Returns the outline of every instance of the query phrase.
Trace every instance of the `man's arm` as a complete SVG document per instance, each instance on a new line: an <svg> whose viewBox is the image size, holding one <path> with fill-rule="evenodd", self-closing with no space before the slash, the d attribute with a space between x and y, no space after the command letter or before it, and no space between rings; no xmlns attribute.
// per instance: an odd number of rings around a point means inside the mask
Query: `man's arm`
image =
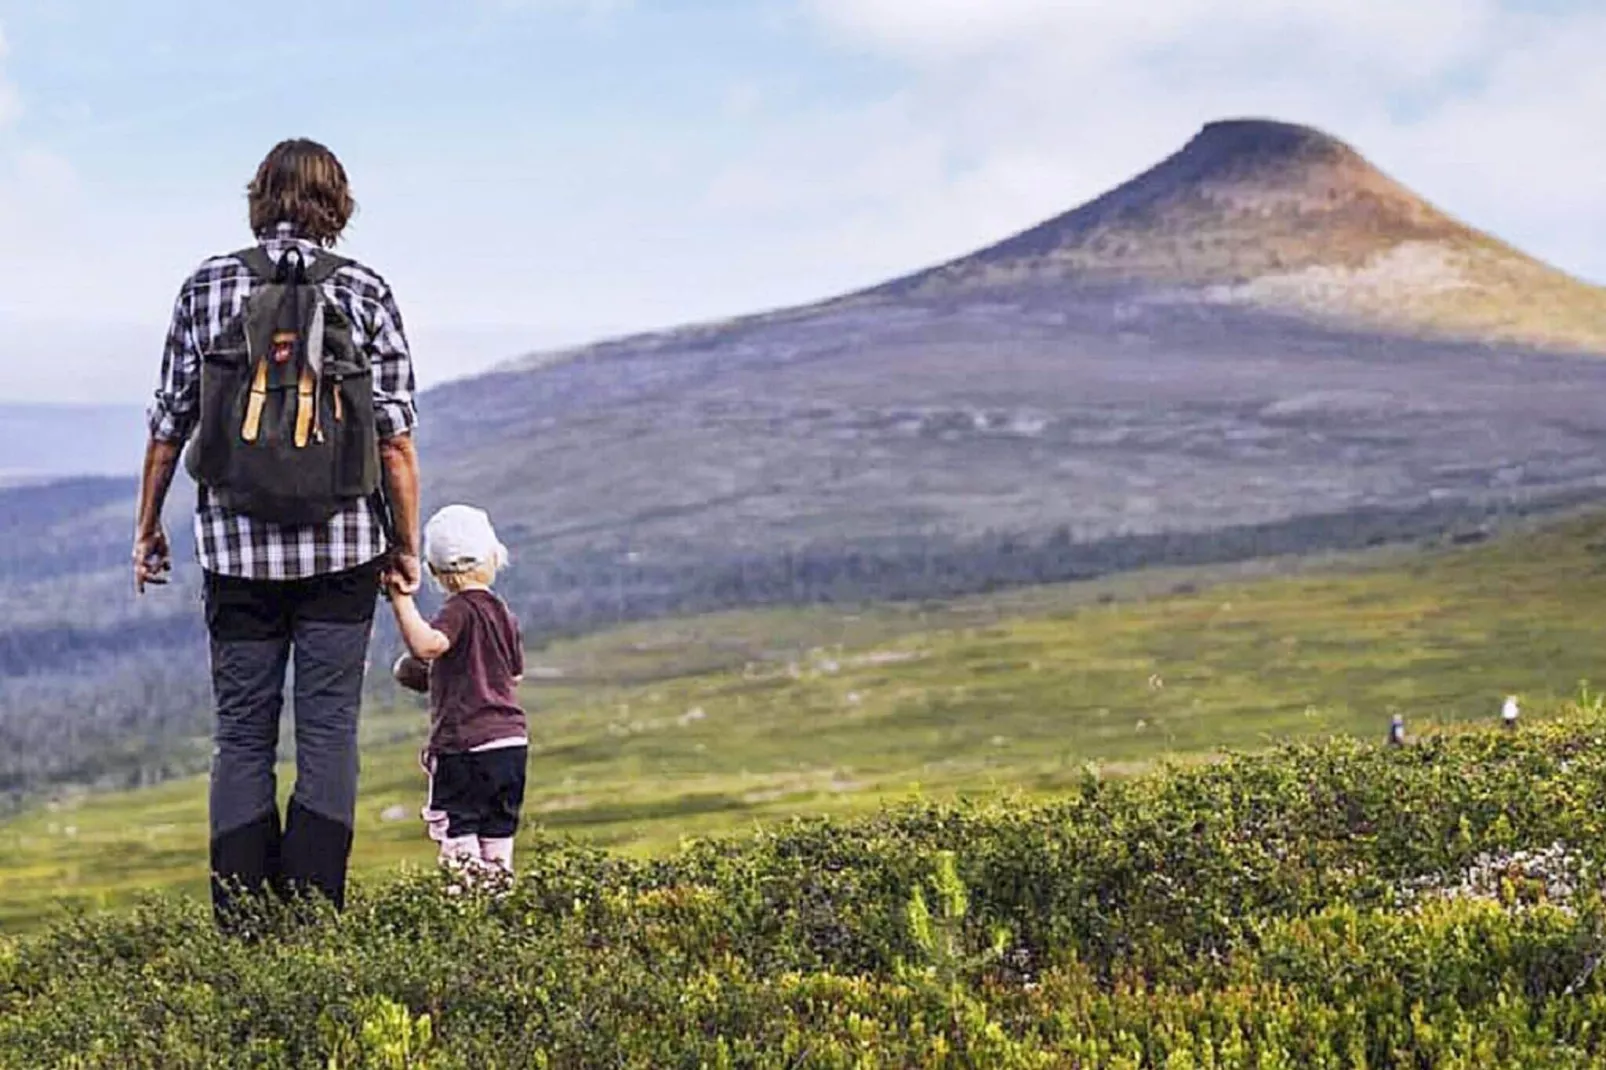
<svg viewBox="0 0 1606 1070"><path fill-rule="evenodd" d="M421 584L419 478L417 452L411 434L403 434L380 441L381 467L398 543L394 556L395 577L402 591L408 595L416 593Z"/></svg>
<svg viewBox="0 0 1606 1070"><path fill-rule="evenodd" d="M143 465L133 551L136 592L142 594L146 584L161 585L167 583L171 565L171 550L162 522L162 512L177 466L181 450L178 444L151 437L147 443Z"/></svg>
<svg viewBox="0 0 1606 1070"><path fill-rule="evenodd" d="M418 456L411 433L416 423L415 380L410 351L400 311L387 284L381 283L369 330L373 349L375 419L379 437L382 475L399 546L392 548L394 580L405 593L415 593L421 584Z"/></svg>
<svg viewBox="0 0 1606 1070"><path fill-rule="evenodd" d="M136 592L142 594L147 584L159 585L167 583L171 567L171 550L162 522L162 513L183 446L198 421L199 377L200 358L189 310L189 286L187 282L176 300L164 349L160 379L148 416L150 434L145 450L132 553Z"/></svg>

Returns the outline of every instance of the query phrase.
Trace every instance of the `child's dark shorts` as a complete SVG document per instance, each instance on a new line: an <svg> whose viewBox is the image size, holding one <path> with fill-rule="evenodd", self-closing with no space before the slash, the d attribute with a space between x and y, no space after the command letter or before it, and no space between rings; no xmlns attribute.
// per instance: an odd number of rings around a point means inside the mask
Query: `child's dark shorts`
<svg viewBox="0 0 1606 1070"><path fill-rule="evenodd" d="M472 752L439 754L425 760L425 769L430 774L429 795L423 814L431 837L437 841L472 836L487 839L513 838L517 832L525 789L528 746L519 745Z"/></svg>

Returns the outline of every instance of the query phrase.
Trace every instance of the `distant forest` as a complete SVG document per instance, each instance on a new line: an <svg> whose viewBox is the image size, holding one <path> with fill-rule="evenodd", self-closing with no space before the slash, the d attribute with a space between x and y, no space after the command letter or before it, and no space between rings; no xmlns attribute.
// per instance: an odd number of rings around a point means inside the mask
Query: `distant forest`
<svg viewBox="0 0 1606 1070"><path fill-rule="evenodd" d="M822 546L725 559L633 562L612 550L545 559L537 548L512 547L517 563L500 585L534 646L627 621L746 607L943 599L1019 586L1085 580L1144 567L1221 564L1264 557L1347 550L1444 538L1454 541L1482 539L1496 523L1589 502L1590 495L1572 494L1540 501L1486 505L1443 503L1403 510L1367 509L1196 533L1134 535L1079 542L1063 529L1037 538L1001 533L967 541L916 537L874 545ZM206 768L210 697L200 613L187 604L137 626L18 628L0 632L0 812L61 786L123 787L143 785ZM395 702L399 693L383 669L400 646L387 614L381 613L375 636L370 702ZM35 544L33 560L22 561L15 543L0 563L37 577L59 548ZM95 621L95 607L86 605L83 620Z"/></svg>
<svg viewBox="0 0 1606 1070"><path fill-rule="evenodd" d="M1598 501L1601 492L1576 492L1539 499L1487 503L1441 502L1405 509L1367 508L1208 531L1126 535L1078 542L1064 527L1038 537L998 532L967 541L935 536L847 546L830 545L712 560L654 562L611 550L550 561L513 547L516 564L498 584L534 641L574 636L626 621L695 614L732 608L811 604L840 605L946 599L1016 587L1087 580L1147 567L1225 564L1260 558L1346 551L1439 539L1455 542L1480 541L1500 524Z"/></svg>

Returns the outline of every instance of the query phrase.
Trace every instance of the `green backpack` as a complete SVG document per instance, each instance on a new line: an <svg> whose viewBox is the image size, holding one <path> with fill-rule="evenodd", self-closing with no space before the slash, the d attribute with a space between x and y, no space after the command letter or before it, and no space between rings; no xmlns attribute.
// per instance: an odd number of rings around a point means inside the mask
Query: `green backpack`
<svg viewBox="0 0 1606 1070"><path fill-rule="evenodd" d="M340 305L326 297L319 286L350 261L323 252L309 266L299 249L290 248L277 265L260 246L237 253L256 280L241 309L202 360L199 426L186 456L186 470L226 508L268 522L291 525L322 523L356 500L376 495L380 481L371 366L366 351L354 342L351 321Z"/></svg>

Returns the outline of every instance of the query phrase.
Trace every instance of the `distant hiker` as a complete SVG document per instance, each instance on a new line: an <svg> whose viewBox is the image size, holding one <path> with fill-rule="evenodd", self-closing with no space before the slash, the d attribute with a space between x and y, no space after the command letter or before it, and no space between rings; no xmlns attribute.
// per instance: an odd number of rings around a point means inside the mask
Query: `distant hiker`
<svg viewBox="0 0 1606 1070"><path fill-rule="evenodd" d="M1503 726L1506 730L1514 730L1517 726L1520 714L1520 710L1517 698L1513 695L1508 695L1504 702L1501 715Z"/></svg>
<svg viewBox="0 0 1606 1070"><path fill-rule="evenodd" d="M451 505L432 516L425 529L425 556L431 577L449 596L433 621L425 621L405 583L387 584L398 626L411 656L427 664L431 712L430 736L420 759L428 778L428 795L423 814L430 836L439 843L442 863L485 863L512 872L514 843L524 796L528 747L526 716L516 693L524 671L522 642L517 619L491 588L508 558L486 512L464 505ZM403 661L395 667L398 678L417 687L417 669Z"/></svg>
<svg viewBox="0 0 1606 1070"><path fill-rule="evenodd" d="M193 533L203 581L216 712L210 795L212 895L218 921L231 929L234 887L289 895L315 891L343 907L358 780L357 726L368 644L383 568L401 590L416 590L420 580L413 368L400 314L388 284L371 269L330 252L355 209L343 166L326 147L304 139L274 146L248 187L249 222L258 244L204 261L179 289L152 407L133 552L136 590L166 582L172 557L160 514L186 441L186 469L198 484ZM296 780L282 828L277 807L275 766L286 666L293 661Z"/></svg>
<svg viewBox="0 0 1606 1070"><path fill-rule="evenodd" d="M1397 747L1404 745L1406 741L1404 720L1402 715L1394 714L1391 718L1387 740L1389 745Z"/></svg>

